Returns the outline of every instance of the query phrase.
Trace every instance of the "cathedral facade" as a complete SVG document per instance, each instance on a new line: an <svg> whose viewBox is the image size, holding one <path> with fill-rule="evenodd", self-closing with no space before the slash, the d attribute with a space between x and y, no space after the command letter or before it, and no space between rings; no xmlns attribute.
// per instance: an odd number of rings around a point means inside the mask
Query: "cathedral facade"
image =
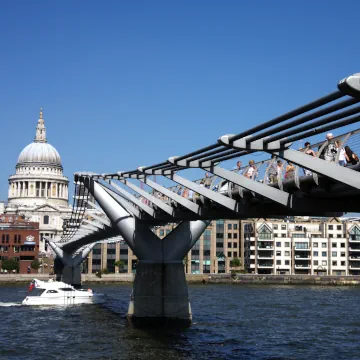
<svg viewBox="0 0 360 360"><path fill-rule="evenodd" d="M9 177L8 203L5 209L5 213L10 214L22 215L27 221L39 223L40 240L39 247L40 252L46 251L44 237L55 240L61 236L63 229L63 220L70 218L72 210L68 203L68 178L63 175L63 169L60 156L56 149L47 142L46 129L43 117L43 113L41 108L39 118L36 129L36 135L34 141L23 149L20 154L17 161L15 174Z"/></svg>

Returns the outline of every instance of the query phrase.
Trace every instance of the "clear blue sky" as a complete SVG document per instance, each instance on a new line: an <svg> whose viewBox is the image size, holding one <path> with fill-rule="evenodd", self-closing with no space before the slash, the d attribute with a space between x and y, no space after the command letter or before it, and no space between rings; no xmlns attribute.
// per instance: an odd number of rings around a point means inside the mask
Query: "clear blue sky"
<svg viewBox="0 0 360 360"><path fill-rule="evenodd" d="M221 135L240 131L335 90L337 81L360 70L359 21L360 1L99 1L5 1L1 2L0 21L0 104L1 158L0 199L7 199L7 177L14 173L17 157L22 148L33 140L40 107L43 107L49 142L57 148L62 157L65 173L72 182L74 171L108 172L133 169L141 165L149 165L212 143Z"/></svg>

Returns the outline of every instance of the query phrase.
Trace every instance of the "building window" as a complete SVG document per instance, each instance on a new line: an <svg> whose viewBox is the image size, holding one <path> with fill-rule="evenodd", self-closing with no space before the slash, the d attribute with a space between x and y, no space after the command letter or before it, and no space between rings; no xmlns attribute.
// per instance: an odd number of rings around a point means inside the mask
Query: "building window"
<svg viewBox="0 0 360 360"><path fill-rule="evenodd" d="M289 251L285 251L285 256L290 256L290 252Z"/></svg>
<svg viewBox="0 0 360 360"><path fill-rule="evenodd" d="M228 239L232 239L232 233L228 233Z"/></svg>
<svg viewBox="0 0 360 360"><path fill-rule="evenodd" d="M230 258L232 256L230 251L229 253L228 251L228 257Z"/></svg>
<svg viewBox="0 0 360 360"><path fill-rule="evenodd" d="M345 252L341 252L341 257L345 257Z"/></svg>
<svg viewBox="0 0 360 360"><path fill-rule="evenodd" d="M327 256L327 252L325 251L323 251L322 254L323 257L326 257Z"/></svg>
<svg viewBox="0 0 360 360"><path fill-rule="evenodd" d="M274 230L278 230L278 225L275 225L274 223L273 228Z"/></svg>
<svg viewBox="0 0 360 360"><path fill-rule="evenodd" d="M329 225L328 228L329 230L333 230L333 225Z"/></svg>
<svg viewBox="0 0 360 360"><path fill-rule="evenodd" d="M45 215L43 219L43 223L45 224L49 224L49 216L47 215Z"/></svg>
<svg viewBox="0 0 360 360"><path fill-rule="evenodd" d="M314 266L318 266L318 260L314 260L313 264L314 262Z"/></svg>
<svg viewBox="0 0 360 360"><path fill-rule="evenodd" d="M235 233L233 235L234 240L235 239L239 238L238 237L237 235L239 234Z"/></svg>
<svg viewBox="0 0 360 360"><path fill-rule="evenodd" d="M276 260L276 265L281 265L281 260Z"/></svg>
<svg viewBox="0 0 360 360"><path fill-rule="evenodd" d="M327 261L325 260L322 261L322 266L327 266Z"/></svg>
<svg viewBox="0 0 360 360"><path fill-rule="evenodd" d="M285 247L290 247L290 242L285 242Z"/></svg>
<svg viewBox="0 0 360 360"><path fill-rule="evenodd" d="M293 233L292 236L294 238L305 238L305 233Z"/></svg>
<svg viewBox="0 0 360 360"><path fill-rule="evenodd" d="M276 242L276 247L281 247L281 242Z"/></svg>
<svg viewBox="0 0 360 360"><path fill-rule="evenodd" d="M232 247L232 243L230 241L228 244L228 248L231 248Z"/></svg>
<svg viewBox="0 0 360 360"><path fill-rule="evenodd" d="M235 241L233 244L233 248L237 248L238 246L236 245L238 245Z"/></svg>
<svg viewBox="0 0 360 360"><path fill-rule="evenodd" d="M337 257L337 252L335 251L332 252L332 257Z"/></svg>
<svg viewBox="0 0 360 360"><path fill-rule="evenodd" d="M278 236L279 238L278 233L274 233L274 237L277 238Z"/></svg>
<svg viewBox="0 0 360 360"><path fill-rule="evenodd" d="M327 246L327 244L326 243L322 243L322 248L326 248Z"/></svg>
<svg viewBox="0 0 360 360"><path fill-rule="evenodd" d="M337 230L342 230L342 226L341 225L337 225Z"/></svg>
<svg viewBox="0 0 360 360"><path fill-rule="evenodd" d="M307 249L309 248L308 243L299 242L295 242L295 248L298 249Z"/></svg>
<svg viewBox="0 0 360 360"><path fill-rule="evenodd" d="M345 248L345 243L341 243L341 248Z"/></svg>
<svg viewBox="0 0 360 360"><path fill-rule="evenodd" d="M281 251L276 251L276 256L281 256Z"/></svg>
<svg viewBox="0 0 360 360"><path fill-rule="evenodd" d="M346 265L345 261L341 261L341 266L345 266Z"/></svg>
<svg viewBox="0 0 360 360"><path fill-rule="evenodd" d="M237 257L238 255L238 253L236 252L234 252L234 257ZM210 254L209 253L209 255L210 255Z"/></svg>
<svg viewBox="0 0 360 360"><path fill-rule="evenodd" d="M318 255L318 251L314 251L313 253L314 254L312 255L317 257Z"/></svg>
<svg viewBox="0 0 360 360"><path fill-rule="evenodd" d="M238 229L238 224L233 224L233 229L236 230Z"/></svg>
<svg viewBox="0 0 360 360"><path fill-rule="evenodd" d="M232 224L230 223L229 222L227 228L228 226L228 230L232 230Z"/></svg>
<svg viewBox="0 0 360 360"><path fill-rule="evenodd" d="M333 248L337 248L337 243L333 242L332 245Z"/></svg>
<svg viewBox="0 0 360 360"><path fill-rule="evenodd" d="M329 238L333 238L333 234L329 234Z"/></svg>
<svg viewBox="0 0 360 360"><path fill-rule="evenodd" d="M286 236L286 234L282 234L282 236L280 237L285 238Z"/></svg>
<svg viewBox="0 0 360 360"><path fill-rule="evenodd" d="M318 242L313 242L313 246L314 248L318 248Z"/></svg>
<svg viewBox="0 0 360 360"><path fill-rule="evenodd" d="M342 235L341 234L337 234L337 238L342 238Z"/></svg>
<svg viewBox="0 0 360 360"><path fill-rule="evenodd" d="M285 260L285 265L289 265L289 260Z"/></svg>
<svg viewBox="0 0 360 360"><path fill-rule="evenodd" d="M332 261L332 266L337 266L337 261Z"/></svg>
<svg viewBox="0 0 360 360"><path fill-rule="evenodd" d="M286 225L281 225L281 230L286 230Z"/></svg>

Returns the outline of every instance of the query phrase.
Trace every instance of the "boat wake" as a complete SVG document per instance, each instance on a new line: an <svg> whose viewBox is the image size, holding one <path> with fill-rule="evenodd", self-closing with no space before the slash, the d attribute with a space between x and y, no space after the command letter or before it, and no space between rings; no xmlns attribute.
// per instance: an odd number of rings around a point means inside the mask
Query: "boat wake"
<svg viewBox="0 0 360 360"><path fill-rule="evenodd" d="M7 302L0 302L0 307L7 307L18 306L22 306L22 304L21 303Z"/></svg>

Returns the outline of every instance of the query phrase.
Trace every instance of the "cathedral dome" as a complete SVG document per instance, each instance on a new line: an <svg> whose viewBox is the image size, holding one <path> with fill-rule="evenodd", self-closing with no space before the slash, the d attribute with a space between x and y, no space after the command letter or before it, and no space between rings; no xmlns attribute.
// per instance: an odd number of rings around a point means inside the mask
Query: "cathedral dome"
<svg viewBox="0 0 360 360"><path fill-rule="evenodd" d="M47 143L46 134L46 130L43 118L42 110L40 110L40 115L37 126L36 131L36 135L33 143L26 146L21 152L18 159L17 166L18 167L33 165L48 166L62 167L61 158L59 154L55 148L51 145Z"/></svg>
<svg viewBox="0 0 360 360"><path fill-rule="evenodd" d="M61 166L61 159L59 154L55 148L51 145L47 143L35 142L26 146L21 152L18 159L17 165L19 166L36 164L42 165L57 166Z"/></svg>

